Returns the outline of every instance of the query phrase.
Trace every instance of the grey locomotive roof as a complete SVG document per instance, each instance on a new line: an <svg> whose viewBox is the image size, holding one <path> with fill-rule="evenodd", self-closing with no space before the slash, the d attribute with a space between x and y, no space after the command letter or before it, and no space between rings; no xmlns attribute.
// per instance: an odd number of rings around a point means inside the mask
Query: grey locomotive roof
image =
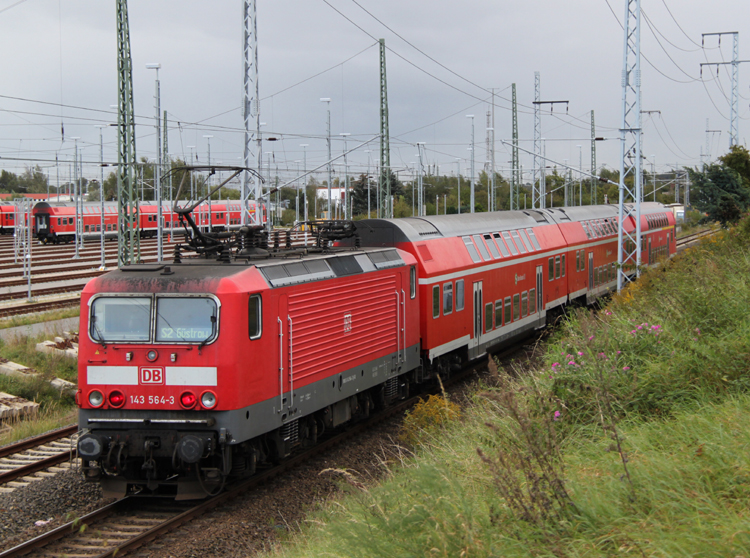
<svg viewBox="0 0 750 558"><path fill-rule="evenodd" d="M618 205L607 205L587 206L531 210L488 212L468 214L437 215L396 219L367 219L356 223L357 231L364 246L387 246L402 242L412 242L440 237L453 237L533 227L541 225L611 218L618 216ZM665 211L664 205L657 203L641 203L642 213L646 214Z"/></svg>

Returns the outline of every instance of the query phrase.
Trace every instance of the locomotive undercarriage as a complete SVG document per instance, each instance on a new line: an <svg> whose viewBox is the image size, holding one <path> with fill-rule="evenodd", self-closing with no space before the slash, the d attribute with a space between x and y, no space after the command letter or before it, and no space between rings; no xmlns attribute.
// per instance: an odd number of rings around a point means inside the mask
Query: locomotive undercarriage
<svg viewBox="0 0 750 558"><path fill-rule="evenodd" d="M328 406L314 413L288 422L271 432L240 443L230 444L225 431L141 430L94 429L82 431L79 440L79 455L82 460L82 470L86 480L100 483L105 497L120 497L130 494L165 496L177 499L197 499L216 494L222 490L226 482L255 474L259 469L268 468L298 451L315 445L320 438L352 423L369 417L370 413L408 395L409 379L404 375L391 378L381 385Z"/></svg>

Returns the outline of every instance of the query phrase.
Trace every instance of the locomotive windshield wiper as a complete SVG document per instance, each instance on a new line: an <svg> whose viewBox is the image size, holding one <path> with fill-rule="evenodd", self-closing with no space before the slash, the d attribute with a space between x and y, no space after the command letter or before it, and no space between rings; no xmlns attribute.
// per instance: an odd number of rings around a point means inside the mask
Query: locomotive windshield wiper
<svg viewBox="0 0 750 558"><path fill-rule="evenodd" d="M106 343L103 335L96 323L96 316L92 316L91 321L92 324L95 330L95 332L103 348L106 349Z"/></svg>

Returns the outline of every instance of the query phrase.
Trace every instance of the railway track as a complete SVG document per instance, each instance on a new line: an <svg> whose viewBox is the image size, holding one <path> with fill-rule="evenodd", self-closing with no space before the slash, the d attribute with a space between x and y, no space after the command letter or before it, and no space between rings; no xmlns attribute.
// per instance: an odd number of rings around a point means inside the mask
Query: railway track
<svg viewBox="0 0 750 558"><path fill-rule="evenodd" d="M95 557L99 558L123 556L157 540L163 535L255 488L264 486L271 480L357 436L414 405L419 399L418 395L396 405L321 442L314 447L302 452L274 467L236 484L218 495L196 503L176 502L169 500L128 496L76 520L63 525L1 553L0 558L23 556L40 557L63 556L80 558ZM466 366L463 371L450 379L446 386L468 379L485 366L486 360ZM506 357L525 348L526 344L520 344L499 356ZM432 392L439 393L441 388L435 388Z"/></svg>
<svg viewBox="0 0 750 558"><path fill-rule="evenodd" d="M700 231L677 239L676 241L678 249L682 249L695 243L707 236L712 236L710 235L716 234L717 231L713 230L706 230L704 231Z"/></svg>
<svg viewBox="0 0 750 558"><path fill-rule="evenodd" d="M76 424L0 448L0 492L9 492L36 480L43 478L43 476L30 476L53 467L70 462L76 458L75 438L78 428Z"/></svg>
<svg viewBox="0 0 750 558"><path fill-rule="evenodd" d="M75 306L80 299L76 296L70 296L44 301L40 301L28 303L24 302L17 305L10 305L0 308L0 318L5 318L25 314L43 312ZM79 293L86 281L80 283L54 287L32 289L32 297L49 296L70 293ZM716 233L712 230L697 232L677 239L678 251L699 241L706 236ZM61 280L61 275L47 274L32 277L32 284ZM6 300L23 299L27 296L27 292L17 292L15 293L0 293L0 301ZM70 279L70 272L82 268L91 269L87 266L71 266L68 260L64 279ZM83 279L93 278L106 272L93 270L88 273L78 274L77 276ZM144 261L152 261L156 255L156 248L146 248ZM27 284L25 280L3 282L3 286L21 286ZM304 237L300 235L292 240L294 245L304 245ZM1 278L7 274L0 274Z"/></svg>

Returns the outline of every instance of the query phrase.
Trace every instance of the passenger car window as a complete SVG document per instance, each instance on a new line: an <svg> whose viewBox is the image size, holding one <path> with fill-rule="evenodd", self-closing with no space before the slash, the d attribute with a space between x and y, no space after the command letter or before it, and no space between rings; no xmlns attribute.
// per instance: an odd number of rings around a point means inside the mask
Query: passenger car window
<svg viewBox="0 0 750 558"><path fill-rule="evenodd" d="M456 281L455 296L455 303L456 311L460 311L464 309L464 280L462 279Z"/></svg>
<svg viewBox="0 0 750 558"><path fill-rule="evenodd" d="M493 303L489 303L485 304L485 333L491 331L493 328Z"/></svg>
<svg viewBox="0 0 750 558"><path fill-rule="evenodd" d="M502 253L503 257L507 257L510 255L508 249L502 239L500 234L498 233L493 233L493 238L497 241L497 245Z"/></svg>
<svg viewBox="0 0 750 558"><path fill-rule="evenodd" d="M453 309L453 282L448 282L443 285L443 314L446 315L452 313Z"/></svg>
<svg viewBox="0 0 750 558"><path fill-rule="evenodd" d="M440 316L440 285L434 285L432 290L433 296L433 318L436 318Z"/></svg>

